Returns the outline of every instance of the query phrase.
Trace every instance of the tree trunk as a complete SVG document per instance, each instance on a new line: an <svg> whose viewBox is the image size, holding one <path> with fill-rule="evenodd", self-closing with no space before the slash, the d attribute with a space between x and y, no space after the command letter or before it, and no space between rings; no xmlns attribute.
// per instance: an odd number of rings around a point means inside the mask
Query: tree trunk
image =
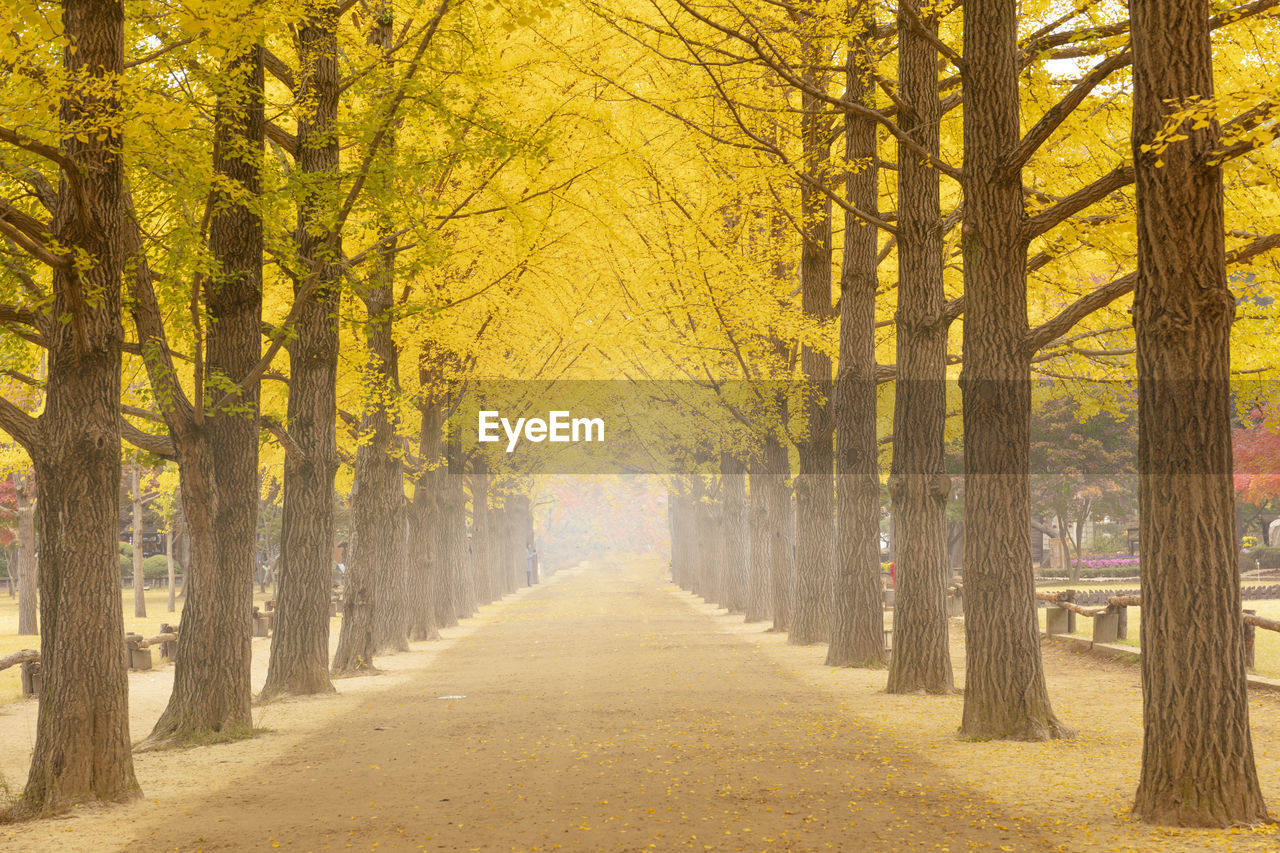
<svg viewBox="0 0 1280 853"><path fill-rule="evenodd" d="M538 582L537 571L537 558L536 551L531 552L534 542L529 497L524 494L516 494L509 499L509 505L512 509L512 534L513 560L515 564L517 584L521 586L527 585L532 586Z"/></svg>
<svg viewBox="0 0 1280 853"><path fill-rule="evenodd" d="M776 435L768 434L764 443L765 473L762 483L768 491L768 524L767 533L770 544L772 611L772 632L789 631L792 608L791 592L794 584L794 568L795 516L791 490L787 483L790 478L790 461L788 451Z"/></svg>
<svg viewBox="0 0 1280 853"><path fill-rule="evenodd" d="M301 201L296 236L303 268L316 278L311 295L295 284L294 299L305 299L289 344L290 373L287 428L297 451L286 454L278 604L264 698L285 694L311 694L333 691L328 672L329 609L333 561L333 485L338 462L336 446L336 382L338 351L338 308L341 278L339 237L329 234L327 194L312 188ZM310 5L307 19L299 29L300 67L306 69L300 101L296 160L300 171L315 181L336 180L340 157L336 124L339 79L336 40L337 8L331 3Z"/></svg>
<svg viewBox="0 0 1280 853"><path fill-rule="evenodd" d="M745 464L732 453L724 452L721 456L722 524L723 583L725 590L725 605L730 613L745 613L747 606L748 569L750 529L747 525L746 478Z"/></svg>
<svg viewBox="0 0 1280 853"><path fill-rule="evenodd" d="M1202 0L1131 0L1134 65L1133 149L1137 198L1138 272L1133 305L1139 384L1139 499L1142 611L1141 629L1144 729L1142 765L1133 814L1150 823L1213 827L1267 822L1268 816L1259 785L1251 742L1240 590L1235 548L1231 429L1230 331L1236 305L1226 280L1222 172L1212 157L1221 136L1214 120L1199 129L1189 121L1179 130L1188 137L1160 151L1144 151L1167 126L1168 115L1188 101L1214 99L1208 4Z"/></svg>
<svg viewBox="0 0 1280 853"><path fill-rule="evenodd" d="M407 604L408 556L410 531L409 506L404 496L400 470L397 462L394 511L389 516L392 534L388 544L387 560L381 566L379 606L375 610L375 642L379 653L408 651L408 613Z"/></svg>
<svg viewBox="0 0 1280 853"><path fill-rule="evenodd" d="M514 536L514 513L510 501L511 495L503 495L502 505L497 516L498 520L496 534L500 543L499 561L497 568L499 581L502 585L504 595L513 593L517 590L516 574L522 567L518 565L515 557Z"/></svg>
<svg viewBox="0 0 1280 853"><path fill-rule="evenodd" d="M889 489L899 536L895 549L895 598L893 647L886 690L890 693L951 693L954 689L950 657L946 603L945 507L951 484L944 467L946 355L948 325L943 315L943 250L938 171L904 146L899 146L899 272L893 456ZM921 18L922 34L913 27L911 13L899 6L899 84L907 109L899 120L905 133L933 156L939 153L941 107L937 81L938 53L926 35L937 35L937 21L932 15Z"/></svg>
<svg viewBox="0 0 1280 853"><path fill-rule="evenodd" d="M171 522L170 528L165 531L165 550L167 574L167 612L172 613L176 611L175 590L175 573L173 553L173 541Z"/></svg>
<svg viewBox="0 0 1280 853"><path fill-rule="evenodd" d="M701 572L702 598L718 607L727 609L725 601L725 545L723 531L724 517L723 488L714 475L707 475L702 484L704 498L699 504L699 519L698 523Z"/></svg>
<svg viewBox="0 0 1280 853"><path fill-rule="evenodd" d="M477 455L472 462L471 490L472 502L472 555L477 604L483 605L492 602L501 595L493 585L493 573L490 568L493 548L490 527L489 489L487 463L483 456Z"/></svg>
<svg viewBox="0 0 1280 853"><path fill-rule="evenodd" d="M441 610L438 604L442 596L448 601L448 587L442 575L446 567L439 546L440 542L439 529L440 523L439 496L434 489L420 497L415 487L415 500L407 509L411 521L410 538L412 545L408 558L410 572L407 585L408 638L415 641L441 639L439 633ZM451 612L451 608L444 608L446 612Z"/></svg>
<svg viewBox="0 0 1280 853"><path fill-rule="evenodd" d="M831 410L832 366L830 357L806 344L801 351L801 365L806 387L804 434L799 444L799 473L796 479L797 525L797 557L788 642L799 645L826 642L830 638L832 593L834 581L834 527L833 434ZM801 184L802 244L800 267L802 312L819 323L832 317L831 295L832 231L830 199L809 182L830 182L828 122L818 101L806 92L802 96L801 132L806 180ZM818 85L822 75L807 69L806 76L811 84Z"/></svg>
<svg viewBox="0 0 1280 853"><path fill-rule="evenodd" d="M251 648L253 587L259 496L258 445L258 382L252 381L224 408L212 409L209 400L195 400L196 410L182 413L185 425L169 421L178 453L183 511L191 544L184 580L185 602L180 629L173 692L146 745L175 744L242 738L252 734ZM209 249L219 268L203 284L209 320L204 386L220 399L227 387L244 381L260 359L263 229L256 206L236 203L224 190L215 198L210 221ZM264 125L263 102L264 72L260 48L252 47L228 63L215 111L214 170L218 175L253 197L260 194Z"/></svg>
<svg viewBox="0 0 1280 853"><path fill-rule="evenodd" d="M37 607L38 567L37 563L35 506L32 499L34 495L33 478L29 476L18 476L16 481L17 537L16 554L10 565L10 580L16 575L18 587L18 635L38 635Z"/></svg>
<svg viewBox="0 0 1280 853"><path fill-rule="evenodd" d="M880 488L876 426L877 400L875 378L875 306L877 282L877 233L875 227L846 212L841 277L839 360L835 391L836 467L836 564L832 629L826 664L833 666L875 666L884 664L883 611L880 589L879 548ZM845 120L847 176L845 189L850 203L873 214L878 208L876 129L873 121L848 113ZM850 15L854 30L847 53L846 78L848 97L875 108L870 75L875 61L869 53L874 22L869 12Z"/></svg>
<svg viewBox="0 0 1280 853"><path fill-rule="evenodd" d="M374 651L408 649L405 593L404 492L400 460L394 454L397 432L395 407L399 389L399 353L393 337L394 304L393 291L395 242L385 238L376 270L361 296L366 308L365 334L369 357L363 379L365 407L360 426L361 443L356 454L351 506L352 532L347 561L347 579L354 594L345 598L341 633L333 664L334 675L373 668ZM390 24L379 23L379 29L390 39Z"/></svg>
<svg viewBox="0 0 1280 853"><path fill-rule="evenodd" d="M360 458L367 455L368 445L362 445L357 452L356 470L351 499L352 531L346 564L340 634L332 665L332 674L336 676L375 670L373 659L376 651L375 622L379 584L381 580L380 562L390 545L390 539L394 534L384 514L378 513L372 505L378 500L375 466Z"/></svg>
<svg viewBox="0 0 1280 853"><path fill-rule="evenodd" d="M471 555L468 548L466 525L465 465L460 441L456 430L450 427L446 433L445 460L447 473L443 480L442 525L443 551L446 556L454 610L459 619L473 616L478 603Z"/></svg>
<svg viewBox="0 0 1280 853"><path fill-rule="evenodd" d="M503 507L498 501L498 497L494 488L494 479L491 475L489 479L488 506L489 508L486 517L486 555L487 559L485 569L489 575L489 584L493 594L493 601L501 600L506 593L505 582L502 571L505 547L501 533L503 522Z"/></svg>
<svg viewBox="0 0 1280 853"><path fill-rule="evenodd" d="M770 578L772 551L769 522L769 491L763 455L763 446L753 456L749 466L748 522L749 538L747 597L745 622L759 622L769 620L772 610ZM675 519L672 523L672 548L674 573L674 556L677 552ZM668 507L676 507L680 496L669 492Z"/></svg>
<svg viewBox="0 0 1280 853"><path fill-rule="evenodd" d="M93 261L84 268L56 267L53 271L51 316L71 320L54 322L48 334L48 371L44 411L26 441L40 487L37 521L40 546L39 593L43 682L28 781L14 812L17 816L44 816L88 801L123 801L139 795L130 749L117 538L120 455L121 275L125 250L121 226L123 183L118 97L111 82L123 73L123 7L109 0L63 0L63 29L71 47L63 54L70 88L59 106L62 127L90 128L89 132L62 134L61 150L78 169L86 205L81 207L68 181L62 181L51 230L58 244Z"/></svg>
<svg viewBox="0 0 1280 853"><path fill-rule="evenodd" d="M434 612L434 622L437 629L457 626L459 619L459 596L454 586L458 579L451 563L449 522L445 510L447 473L442 454L438 459L438 469L431 485L434 496L428 506L433 514L431 522L426 522L422 532L425 537L417 547L433 558L426 577L427 589Z"/></svg>
<svg viewBox="0 0 1280 853"><path fill-rule="evenodd" d="M408 651L408 577L410 510L404 495L402 464L396 456L396 397L400 392L399 353L393 336L396 305L393 296L396 250L395 223L385 211L378 216L378 229L381 240L377 271L363 297L369 317L368 340L370 352L367 398L373 402L369 410L374 444L379 450L379 495L376 511L385 516L375 523L393 531L385 543L372 552L380 572L379 597L374 615L375 641L379 651ZM385 83L383 96L389 98L395 85L391 59L393 20L390 4L383 2L368 41L380 45ZM395 131L391 125L383 142L378 171L375 177L388 197L393 192ZM370 543L367 536L363 539L366 551Z"/></svg>
<svg viewBox="0 0 1280 853"><path fill-rule="evenodd" d="M421 419L419 453L422 468L415 482L412 509L414 546L411 550L408 590L408 619L410 640L439 639L439 626L457 624L449 570L443 506L445 499L444 481L447 476L443 455L443 411L432 385L432 370L425 360L420 362L421 397L419 404Z"/></svg>
<svg viewBox="0 0 1280 853"><path fill-rule="evenodd" d="M962 388L965 460L965 589L966 679L961 733L972 738L1043 740L1068 734L1052 712L1042 671L1030 544L1030 355L1025 342L1027 328L1023 191L1020 169L1009 169L1006 161L1019 142L1017 0L974 0L966 5L966 18L984 25L964 28L966 86L963 137L965 218L963 235L965 306Z"/></svg>
<svg viewBox="0 0 1280 853"><path fill-rule="evenodd" d="M140 488L140 465L135 462L130 465L132 513L131 540L131 551L133 575L132 584L134 599L135 618L146 618L146 609L143 566L142 540L143 536L142 499Z"/></svg>
<svg viewBox="0 0 1280 853"><path fill-rule="evenodd" d="M190 577L190 539L185 515L179 505L175 526L177 542L177 555L180 563L184 568L182 585L177 597L185 601L188 581Z"/></svg>
<svg viewBox="0 0 1280 853"><path fill-rule="evenodd" d="M690 548L689 516L691 508L688 497L688 483L686 477L677 477L668 491L668 524L670 532L670 570L672 583L687 592L690 588L691 563Z"/></svg>
<svg viewBox="0 0 1280 853"><path fill-rule="evenodd" d="M1063 514L1058 514L1059 544L1064 566L1067 571L1068 578L1071 583L1078 583L1080 579L1079 565L1071 558L1070 538L1068 522Z"/></svg>

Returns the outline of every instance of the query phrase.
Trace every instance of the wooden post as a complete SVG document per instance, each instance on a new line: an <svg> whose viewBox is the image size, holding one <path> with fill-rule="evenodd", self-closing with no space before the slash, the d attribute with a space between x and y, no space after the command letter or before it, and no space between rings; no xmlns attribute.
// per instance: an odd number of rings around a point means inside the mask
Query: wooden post
<svg viewBox="0 0 1280 853"><path fill-rule="evenodd" d="M41 685L41 663L37 661L24 661L20 666L20 677L23 697L39 696Z"/></svg>
<svg viewBox="0 0 1280 853"><path fill-rule="evenodd" d="M1247 620L1244 625L1244 644L1245 660L1247 668L1253 669L1255 664L1255 641L1256 627ZM1256 610L1251 610L1247 609L1242 612L1248 615L1256 615Z"/></svg>
<svg viewBox="0 0 1280 853"><path fill-rule="evenodd" d="M1104 613L1100 613L1093 617L1093 643L1112 643L1119 637L1119 626L1120 612L1124 609L1109 604Z"/></svg>
<svg viewBox="0 0 1280 853"><path fill-rule="evenodd" d="M161 645L161 659L171 663L176 661L177 651L177 640L163 642ZM167 623L162 623L160 633L177 635L178 631L175 627Z"/></svg>
<svg viewBox="0 0 1280 853"><path fill-rule="evenodd" d="M1046 634L1051 635L1069 633L1070 618L1074 615L1065 609L1054 604L1050 604L1046 609Z"/></svg>
<svg viewBox="0 0 1280 853"><path fill-rule="evenodd" d="M1127 639L1127 606L1117 606L1118 613L1117 636L1118 639Z"/></svg>
<svg viewBox="0 0 1280 853"><path fill-rule="evenodd" d="M1076 614L1072 611L1068 611L1067 620L1067 628L1066 633L1070 634L1074 634L1076 630ZM1061 593L1060 600L1071 603L1075 603L1076 591L1072 589L1068 589Z"/></svg>

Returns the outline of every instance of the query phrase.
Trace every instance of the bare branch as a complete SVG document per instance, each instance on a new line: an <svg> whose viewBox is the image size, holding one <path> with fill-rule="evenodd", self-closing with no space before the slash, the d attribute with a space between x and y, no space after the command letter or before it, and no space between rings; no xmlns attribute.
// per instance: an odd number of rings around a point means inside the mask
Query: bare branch
<svg viewBox="0 0 1280 853"><path fill-rule="evenodd" d="M291 134L273 122L267 121L265 124L265 134L268 139L278 145L290 155L296 157L297 155L297 139L295 135Z"/></svg>
<svg viewBox="0 0 1280 853"><path fill-rule="evenodd" d="M1059 101L1043 114L1040 120L1032 127L1002 164L1008 175L1022 168L1060 125L1098 85L1114 72L1132 64L1132 55L1127 49L1098 64Z"/></svg>
<svg viewBox="0 0 1280 853"><path fill-rule="evenodd" d="M82 225L88 229L88 214L89 208L84 192L80 170L73 160L58 149L31 139L9 128L0 127L0 140L32 153L39 155L57 164L62 170L75 196L77 204L77 214Z"/></svg>
<svg viewBox="0 0 1280 853"><path fill-rule="evenodd" d="M149 434L120 417L121 438L139 449L165 459L175 460L177 457L175 444L169 436Z"/></svg>
<svg viewBox="0 0 1280 853"><path fill-rule="evenodd" d="M285 62L264 46L261 50L264 68L286 87L291 92L296 92L297 88L293 72Z"/></svg>
<svg viewBox="0 0 1280 853"><path fill-rule="evenodd" d="M279 443L291 459L302 462L308 458L306 454L288 432L282 423L273 416L263 414L260 418L261 427L267 430Z"/></svg>
<svg viewBox="0 0 1280 853"><path fill-rule="evenodd" d="M33 455L39 443L39 421L8 400L0 397L0 429L7 433L25 449L29 455Z"/></svg>
<svg viewBox="0 0 1280 853"><path fill-rule="evenodd" d="M1137 272L1132 272L1100 287L1076 300L1048 321L1030 330L1023 342L1024 351L1034 353L1056 340L1089 315L1132 291L1137 281ZM1280 247L1280 234L1262 237L1228 254L1227 264L1239 264L1246 263L1258 255Z"/></svg>
<svg viewBox="0 0 1280 853"><path fill-rule="evenodd" d="M1024 224L1023 237L1028 241L1048 231L1067 219L1134 181L1134 171L1132 165L1127 164L1117 167L1088 185L1026 220Z"/></svg>

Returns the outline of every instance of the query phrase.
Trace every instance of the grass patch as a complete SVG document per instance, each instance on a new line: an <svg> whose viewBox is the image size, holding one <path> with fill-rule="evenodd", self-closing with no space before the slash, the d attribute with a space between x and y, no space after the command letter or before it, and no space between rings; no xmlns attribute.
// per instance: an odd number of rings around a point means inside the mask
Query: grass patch
<svg viewBox="0 0 1280 853"><path fill-rule="evenodd" d="M271 731L270 729L243 725L236 725L219 730L201 729L186 732L177 737L168 737L155 742L147 740L134 747L134 752L177 750L231 743L249 739Z"/></svg>

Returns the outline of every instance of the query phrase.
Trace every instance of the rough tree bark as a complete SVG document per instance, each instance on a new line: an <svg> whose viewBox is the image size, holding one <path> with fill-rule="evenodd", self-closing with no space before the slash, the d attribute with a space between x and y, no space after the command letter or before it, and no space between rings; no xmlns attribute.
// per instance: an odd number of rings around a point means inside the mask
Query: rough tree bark
<svg viewBox="0 0 1280 853"><path fill-rule="evenodd" d="M141 542L143 537L142 496L140 488L140 465L136 461L130 464L131 530L132 586L134 601L135 618L146 618L146 608L143 569L143 556Z"/></svg>
<svg viewBox="0 0 1280 853"><path fill-rule="evenodd" d="M724 518L724 486L715 475L709 475L703 479L703 498L699 504L699 519L697 523L703 591L701 595L709 603L726 608Z"/></svg>
<svg viewBox="0 0 1280 853"><path fill-rule="evenodd" d="M446 556L455 612L459 619L474 615L477 604L474 569L467 541L466 524L465 463L463 459L462 445L456 429L448 427L446 432L445 449L446 475L444 479L444 496L441 509L443 517L442 525L443 549Z"/></svg>
<svg viewBox="0 0 1280 853"><path fill-rule="evenodd" d="M11 564L10 576L16 576L18 591L18 608L19 612L18 635L38 635L37 606L38 568L36 546L36 527L34 495L34 478L30 476L19 476L14 479L17 517L17 543L16 554Z"/></svg>
<svg viewBox="0 0 1280 853"><path fill-rule="evenodd" d="M828 641L830 636L831 601L834 578L834 541L833 422L831 409L832 371L831 357L805 344L800 355L806 389L804 433L799 443L799 472L795 484L797 511L797 552L788 641L799 646ZM819 101L807 92L802 94L801 134L804 172L807 179L801 182L801 243L800 277L802 313L820 323L832 318L832 219L830 199L810 182L830 182L829 121ZM811 66L805 70L806 81L817 87L824 76L811 68L818 63L816 47L807 45Z"/></svg>
<svg viewBox="0 0 1280 853"><path fill-rule="evenodd" d="M1132 140L1137 194L1138 270L1133 306L1139 388L1139 498L1142 610L1141 628L1144 732L1141 774L1133 814L1151 823L1214 827L1266 822L1269 818L1259 787L1251 740L1235 529L1231 434L1230 333L1236 304L1226 280L1222 172L1212 156L1221 136L1214 120L1201 127L1188 120L1179 131L1187 136L1162 150L1144 151L1166 127L1169 113L1192 99L1213 99L1213 69L1206 0L1131 0L1134 95Z"/></svg>
<svg viewBox="0 0 1280 853"><path fill-rule="evenodd" d="M399 466L397 462L396 493L393 497L392 511L388 516L390 535L387 545L387 558L380 568L379 589L379 604L374 613L375 645L379 653L408 651L408 565L411 528L410 507L404 495Z"/></svg>
<svg viewBox="0 0 1280 853"><path fill-rule="evenodd" d="M770 545L772 612L771 632L789 631L792 608L791 594L794 584L794 554L793 549L795 520L791 489L788 484L790 477L790 461L787 449L776 435L771 433L766 436L764 445L765 471L762 484L768 491L768 534Z"/></svg>
<svg viewBox="0 0 1280 853"><path fill-rule="evenodd" d="M458 622L458 596L454 588L455 576L451 567L450 536L445 506L447 499L447 471L444 458L443 421L444 410L438 401L433 407L434 414L424 409L423 438L427 436L426 430L429 421L434 447L429 440L420 445L425 449L419 451L424 461L431 459L436 467L429 482L430 494L424 496L429 515L422 518L424 539L418 544L413 559L419 560L425 555L431 558L430 564L419 568L430 603L433 608L433 623L438 636L438 628L455 626ZM425 615L416 630L411 608L410 625L411 638L422 639L414 636L414 631L426 628ZM419 607L427 602L421 600L421 586L415 595L411 586L410 602L418 602ZM413 503L418 504L417 486Z"/></svg>
<svg viewBox="0 0 1280 853"><path fill-rule="evenodd" d="M373 653L385 650L407 650L405 563L402 464L394 454L397 436L396 399L400 390L398 349L394 339L395 300L393 296L396 245L391 224L380 217L379 230L382 236L375 269L360 294L366 310L364 329L368 358L363 377L364 409L360 424L361 443L356 453L351 504L352 532L347 562L347 586L351 593L345 596L339 640L331 671L336 675L373 669ZM370 40L384 48L384 61L390 48L392 24L389 14L377 18Z"/></svg>
<svg viewBox="0 0 1280 853"><path fill-rule="evenodd" d="M835 392L836 467L836 561L832 629L826 664L833 666L878 666L884 663L883 621L879 561L880 486L876 429L877 403L875 377L875 308L877 281L877 228L846 211L841 276L839 356ZM846 193L851 204L874 215L878 208L878 184L876 128L871 120L848 113L845 118L847 176ZM875 26L869 12L850 14L853 31L846 58L846 96L874 108L870 30Z"/></svg>
<svg viewBox="0 0 1280 853"><path fill-rule="evenodd" d="M1051 709L1044 679L1035 606L1029 520L1030 354L1025 344L1027 328L1023 191L1020 168L1007 164L1020 139L1016 0L974 0L965 4L966 19L984 24L964 28L965 85L963 190L965 207L963 231L965 310L962 374L965 462L965 548L963 570L965 584L966 676L961 732L967 737L1042 740L1067 734Z"/></svg>
<svg viewBox="0 0 1280 853"><path fill-rule="evenodd" d="M43 682L28 782L13 812L17 816L44 816L87 801L122 801L138 796L129 743L127 679L121 647L123 636L117 539L120 466L121 275L125 253L122 230L123 170L116 79L123 71L123 7L113 0L63 0L63 26L68 45L63 60L70 86L60 103L61 152L76 169L84 205L68 180L62 180L51 230L58 244L93 261L86 269L62 264L53 268L51 317L60 318L48 329L48 371L44 411L36 421L24 416L9 429L30 454L41 490L37 518L40 547L39 593Z"/></svg>
<svg viewBox="0 0 1280 853"><path fill-rule="evenodd" d="M472 555L474 582L477 604L482 605L493 601L501 595L493 585L493 573L490 568L492 547L490 526L489 489L489 479L487 463L483 456L477 455L471 462L472 473L470 478L472 505Z"/></svg>
<svg viewBox="0 0 1280 853"><path fill-rule="evenodd" d="M513 496L509 492L503 495L498 532L501 544L501 555L498 567L499 577L503 585L504 594L514 593L523 580L523 559L517 559L516 550L516 510L512 501ZM521 579L518 583L517 574Z"/></svg>
<svg viewBox="0 0 1280 853"><path fill-rule="evenodd" d="M704 505L706 494L705 478L697 473L687 477L688 490L686 496L687 515L685 524L688 535L686 546L688 550L687 563L687 590L707 600L708 596L707 587L709 569L706 564L703 540L708 534L707 526L708 522L707 511Z"/></svg>
<svg viewBox="0 0 1280 853"><path fill-rule="evenodd" d="M730 613L745 613L747 606L750 530L747 524L746 478L745 463L733 453L724 451L721 456L722 524L721 528L723 564L724 603Z"/></svg>
<svg viewBox="0 0 1280 853"><path fill-rule="evenodd" d="M896 574L893 647L886 690L891 693L951 693L953 688L945 597L946 591L945 504L951 488L944 464L946 352L948 323L944 316L943 248L938 171L902 144L898 150L899 221L898 226L899 283L896 322L896 369L892 468L889 485L898 537L895 547ZM931 155L939 154L941 106L937 79L938 53L929 37L937 35L937 20L931 15L919 17L901 0L898 15L900 91L904 106L897 120L904 133Z"/></svg>
<svg viewBox="0 0 1280 853"><path fill-rule="evenodd" d="M164 532L167 576L167 612L172 613L176 611L175 569L174 565L173 546L172 521L170 527Z"/></svg>
<svg viewBox="0 0 1280 853"><path fill-rule="evenodd" d="M217 267L202 283L209 320L201 398L193 405L173 383L173 362L153 354L147 364L153 386L170 403L163 409L179 464L184 518L192 545L184 571L184 603L172 694L147 741L148 746L245 737L252 733L250 668L252 604L258 510L258 381L248 378L261 356L261 325L263 226L254 205L236 204L225 191L219 191L210 210L209 248ZM215 110L214 172L251 196L260 194L264 128L263 99L264 75L260 48L254 47L228 62ZM159 310L141 258L135 270L135 319L140 340L163 339ZM232 387L238 389L224 406L212 407L204 392L219 403Z"/></svg>
<svg viewBox="0 0 1280 853"><path fill-rule="evenodd" d="M671 533L671 577L674 584L683 590L691 591L692 558L690 524L690 518L692 507L689 497L690 485L686 476L679 476L673 480L669 491L668 520Z"/></svg>
<svg viewBox="0 0 1280 853"><path fill-rule="evenodd" d="M754 454L749 464L748 497L748 528L750 532L747 601L745 615L745 622L759 622L768 620L772 613L770 579L772 548L769 533L769 490L765 483L766 478L762 445ZM669 508L678 498L677 494L669 493ZM672 549L675 554L676 546L673 538ZM673 521L672 536L676 535Z"/></svg>
<svg viewBox="0 0 1280 853"><path fill-rule="evenodd" d="M415 482L412 509L414 546L411 550L408 586L408 615L409 637L413 640L438 639L441 625L456 624L444 526L445 479L448 475L444 467L443 410L439 396L434 389L432 365L424 355L419 365L421 396L419 403L421 418L419 453L421 469Z"/></svg>
<svg viewBox="0 0 1280 853"><path fill-rule="evenodd" d="M370 531L386 527L392 534L370 552L370 536L364 535L362 546L380 573L379 596L374 613L375 641L378 651L408 651L408 538L411 525L410 510L404 494L402 464L393 455L396 448L395 397L399 392L398 350L393 337L396 306L393 296L396 251L395 224L388 214L379 214L378 228L381 239L377 271L371 278L369 291L362 295L369 318L368 328L370 408L366 410L373 433L372 443L381 452L373 461L378 469L378 498L374 511L379 515ZM381 47L386 96L390 96L395 85L392 63L393 18L390 6L383 2L368 41ZM396 144L394 125L388 128L379 155L386 165L380 167L375 179L383 184L383 192L390 194L392 187L390 171Z"/></svg>
<svg viewBox="0 0 1280 853"><path fill-rule="evenodd" d="M488 511L486 515L486 554L487 560L485 568L489 575L489 583L493 593L493 601L499 600L507 593L505 576L503 570L505 559L506 545L503 534L505 510L493 489L494 479L491 475L490 480L490 492L488 498Z"/></svg>
<svg viewBox="0 0 1280 853"><path fill-rule="evenodd" d="M533 526L529 497L524 494L515 494L509 500L509 504L512 508L512 538L513 556L517 573L517 582L519 586L538 584L536 558L534 566L530 567L528 547L534 545Z"/></svg>
<svg viewBox="0 0 1280 853"><path fill-rule="evenodd" d="M298 32L301 68L307 69L299 99L296 163L300 171L319 182L301 201L295 238L307 277L294 288L294 299L305 299L289 344L290 370L287 428L296 452L286 454L278 604L264 698L285 694L311 694L333 691L328 669L329 606L333 559L333 487L338 461L336 446L336 386L340 281L340 239L331 234L327 217L332 214L320 185L337 177L339 154L336 121L339 81L336 38L337 8L330 2L309 4L307 17ZM314 288L308 295L301 283L314 280Z"/></svg>

